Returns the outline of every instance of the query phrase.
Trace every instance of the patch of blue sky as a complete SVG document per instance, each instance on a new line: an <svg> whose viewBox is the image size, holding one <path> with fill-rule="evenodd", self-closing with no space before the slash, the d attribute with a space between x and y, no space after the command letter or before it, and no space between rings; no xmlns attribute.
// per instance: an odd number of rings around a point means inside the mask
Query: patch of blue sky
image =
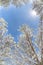
<svg viewBox="0 0 43 65"><path fill-rule="evenodd" d="M35 33L38 25L38 22L39 20L36 16L35 18L30 15L31 7L33 7L29 4L26 5L19 8L17 8L13 5L10 5L7 9L5 8L1 8L0 18L1 17L3 17L8 23L8 27L9 33L11 33L13 37L14 35L16 42L19 35L21 33L16 30L20 27L18 26L21 26L23 24L28 24L32 29L33 27Z"/></svg>

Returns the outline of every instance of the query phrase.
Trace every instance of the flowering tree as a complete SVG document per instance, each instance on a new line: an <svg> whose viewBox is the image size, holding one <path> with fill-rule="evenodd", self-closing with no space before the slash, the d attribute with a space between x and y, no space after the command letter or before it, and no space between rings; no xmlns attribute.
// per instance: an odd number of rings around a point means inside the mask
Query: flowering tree
<svg viewBox="0 0 43 65"><path fill-rule="evenodd" d="M0 65L6 65L5 59L6 60L8 58L12 58L13 52L11 55L12 50L11 50L15 45L14 38L9 34L8 36L7 31L8 31L7 28L7 22L5 22L5 21L2 17L0 20Z"/></svg>
<svg viewBox="0 0 43 65"><path fill-rule="evenodd" d="M11 3L18 7L19 6L26 4L29 0L0 0L0 5L2 5L6 7L7 6Z"/></svg>
<svg viewBox="0 0 43 65"><path fill-rule="evenodd" d="M1 18L0 21L0 65L7 65L6 60L6 59L11 61L11 65L13 64L14 65L14 64L19 65L32 65L30 64L35 65L39 65L41 60L40 58L39 60L39 56L37 56L41 54L36 54L35 47L33 46L32 37L34 37L33 32L32 34L32 29L29 29L31 28L26 25L22 25L19 30L20 32L21 30L22 34L20 34L18 43L17 45L14 41L14 38L9 34L7 34L7 27L6 29L7 25L7 24L3 18Z"/></svg>
<svg viewBox="0 0 43 65"><path fill-rule="evenodd" d="M40 24L39 24L38 34L37 34L38 36L37 36L37 39L35 40L35 43L33 43L32 38L34 37L33 30L30 27L26 25L25 24L20 27L19 31L21 31L21 33L19 37L19 40L16 45L16 42L14 42L14 38L10 34L7 34L7 32L8 30L7 30L7 24L3 18L0 19L0 65L9 65L6 62L7 59L9 61L10 59L11 65L43 65L43 0L35 0L35 1L33 1L33 9L37 12L37 15L39 15L40 18ZM37 47L37 51L36 51L36 47ZM23 0L24 2L25 0ZM20 1L20 0L17 1ZM35 46L37 46L35 47ZM22 1L22 0L21 1ZM37 42L37 43L36 42ZM35 43L36 43L36 44Z"/></svg>
<svg viewBox="0 0 43 65"><path fill-rule="evenodd" d="M38 30L37 42L40 49L40 52L41 52L41 62L43 62L43 0L37 0L33 2L35 4L33 4L33 8L37 12L37 15L39 15L40 18L39 29ZM42 64L43 64L43 63Z"/></svg>

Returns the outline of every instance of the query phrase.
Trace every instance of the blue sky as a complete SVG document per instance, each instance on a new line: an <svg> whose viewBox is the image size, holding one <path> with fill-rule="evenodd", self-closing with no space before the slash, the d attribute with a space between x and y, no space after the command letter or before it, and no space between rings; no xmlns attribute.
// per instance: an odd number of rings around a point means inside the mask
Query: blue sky
<svg viewBox="0 0 43 65"><path fill-rule="evenodd" d="M33 27L35 33L38 26L39 20L38 16L32 16L31 12L32 8L32 6L29 2L29 4L27 4L24 6L18 7L17 9L14 5L10 5L8 8L0 7L0 18L4 17L3 18L8 22L8 33L9 33L13 34L11 35L14 36L16 42L18 39L18 35L19 37L20 32L16 30L20 27L18 26L21 26L23 24L28 24L32 29Z"/></svg>

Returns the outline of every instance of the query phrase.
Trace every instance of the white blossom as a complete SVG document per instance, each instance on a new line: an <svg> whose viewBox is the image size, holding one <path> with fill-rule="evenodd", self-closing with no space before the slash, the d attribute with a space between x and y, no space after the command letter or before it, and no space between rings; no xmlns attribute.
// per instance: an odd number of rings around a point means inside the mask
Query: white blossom
<svg viewBox="0 0 43 65"><path fill-rule="evenodd" d="M0 0L0 4L1 6L5 6L5 7L9 5L10 5L10 3L15 5L17 7L25 4L29 2L29 0Z"/></svg>
<svg viewBox="0 0 43 65"><path fill-rule="evenodd" d="M35 0L33 3L33 8L37 13L38 16L39 14L40 20L38 30L37 36L36 40L37 38L37 43L40 49L41 55L41 61L43 62L43 0ZM43 64L43 63L40 64L41 65Z"/></svg>

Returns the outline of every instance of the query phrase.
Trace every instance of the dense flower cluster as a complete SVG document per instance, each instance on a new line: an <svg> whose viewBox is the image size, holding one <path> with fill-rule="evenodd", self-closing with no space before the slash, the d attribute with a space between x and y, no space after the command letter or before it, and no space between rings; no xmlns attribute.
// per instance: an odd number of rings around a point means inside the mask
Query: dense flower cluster
<svg viewBox="0 0 43 65"><path fill-rule="evenodd" d="M17 7L25 4L30 0L0 0L0 5L2 5L6 7L6 6L10 5L10 3L15 5Z"/></svg>
<svg viewBox="0 0 43 65"><path fill-rule="evenodd" d="M8 31L7 28L7 22L5 22L5 21L2 17L0 20L0 65L6 65L5 59L13 57L12 56L11 54L12 50L11 49L13 48L15 44L14 39L10 34L8 36L7 31Z"/></svg>
<svg viewBox="0 0 43 65"><path fill-rule="evenodd" d="M40 20L38 31L37 38L37 43L40 49L41 53L41 62L43 62L43 0L35 0L33 3L33 8L37 13L38 16L39 14ZM43 65L43 63L42 63L38 65Z"/></svg>
<svg viewBox="0 0 43 65"><path fill-rule="evenodd" d="M43 20L43 0L35 0L33 3L33 8L37 13L40 17L41 20Z"/></svg>

